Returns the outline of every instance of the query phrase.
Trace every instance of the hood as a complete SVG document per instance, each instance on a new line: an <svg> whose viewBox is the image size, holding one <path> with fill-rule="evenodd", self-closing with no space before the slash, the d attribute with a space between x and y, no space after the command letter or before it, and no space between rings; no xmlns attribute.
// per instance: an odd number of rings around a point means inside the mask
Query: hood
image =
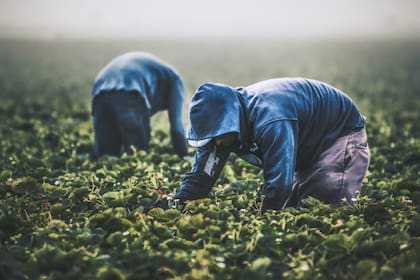
<svg viewBox="0 0 420 280"><path fill-rule="evenodd" d="M240 133L241 127L241 115L242 110L237 91L231 87L221 84L207 83L200 86L192 98L189 110L190 126L188 134L188 141L191 146L198 147L203 146L210 142L212 138L226 133L233 132Z"/></svg>

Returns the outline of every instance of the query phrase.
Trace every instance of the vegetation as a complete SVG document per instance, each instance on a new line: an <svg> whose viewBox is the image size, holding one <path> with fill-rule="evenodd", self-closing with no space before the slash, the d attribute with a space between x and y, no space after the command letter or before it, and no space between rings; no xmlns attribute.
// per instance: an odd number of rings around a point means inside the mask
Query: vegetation
<svg viewBox="0 0 420 280"><path fill-rule="evenodd" d="M420 125L419 121L420 95L420 40L359 40L286 42L282 41L187 41L38 41L1 39L0 44L0 255L0 278L7 279L327 279L413 279L420 274ZM326 205L308 198L308 207L300 210L290 209L281 212L269 211L263 214L250 211L258 189L263 182L261 171L232 156L208 198L188 203L183 209L169 207L165 198L178 188L184 173L191 169L193 151L182 161L171 152L166 113L155 115L151 150L120 157L106 157L98 162L92 161L93 135L90 112L90 91L95 74L114 56L133 49L152 52L176 67L185 79L187 94L185 112L191 95L200 84L206 81L222 82L234 86L246 85L268 78L286 76L302 76L322 80L344 90L353 98L367 117L367 127L372 156L369 172L355 208Z"/></svg>

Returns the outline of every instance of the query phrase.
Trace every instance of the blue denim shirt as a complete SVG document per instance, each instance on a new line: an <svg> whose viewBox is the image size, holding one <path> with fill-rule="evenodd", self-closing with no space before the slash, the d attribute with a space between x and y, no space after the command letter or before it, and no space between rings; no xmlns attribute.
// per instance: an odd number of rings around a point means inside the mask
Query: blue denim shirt
<svg viewBox="0 0 420 280"><path fill-rule="evenodd" d="M352 100L341 91L323 82L301 78L279 78L264 81L242 88L233 88L225 85L208 83L201 86L194 95L190 107L190 127L188 139L194 141L209 139L230 132L238 133L237 143L228 149L218 149L212 141L197 149L194 164L191 172L185 175L182 184L175 197L184 200L203 198L208 194L227 161L230 152L234 152L247 161L263 168L265 184L261 192L268 198L278 200L281 205L285 204L290 196L294 181L294 171L309 167L327 147L333 144L335 140L341 136L364 127L364 118Z"/></svg>
<svg viewBox="0 0 420 280"><path fill-rule="evenodd" d="M168 110L168 114L170 123L172 142L178 154L186 155L187 151L184 126L182 117L184 96L184 86L181 77L174 68L149 53L141 52L130 52L119 56L114 59L101 70L95 79L92 92L92 98L94 98L103 92L130 91L135 91L143 98L151 116L155 113L162 110Z"/></svg>

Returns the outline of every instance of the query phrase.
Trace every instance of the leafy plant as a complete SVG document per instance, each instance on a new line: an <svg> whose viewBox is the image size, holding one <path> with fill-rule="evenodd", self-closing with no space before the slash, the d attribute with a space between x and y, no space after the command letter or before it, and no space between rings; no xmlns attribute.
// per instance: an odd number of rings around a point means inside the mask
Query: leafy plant
<svg viewBox="0 0 420 280"><path fill-rule="evenodd" d="M306 42L304 46L298 43L274 42L262 46L257 41L239 45L225 41L222 50L217 42L125 42L90 42L58 40L50 42L0 39L0 143L0 279L279 279L413 279L419 275L420 235L420 220L418 211L420 200L420 126L419 122L420 58L418 40L386 41L368 41ZM94 141L90 112L90 87L96 71L115 54L121 53L128 48L150 50L166 58L179 68L186 82L187 104L191 94L203 81L212 80L234 85L243 85L275 76L304 76L327 81L349 93L367 116L367 127L372 156L371 165L355 207L325 205L313 199L308 199L306 208L262 213L250 211L263 181L261 170L232 155L224 170L208 198L190 202L182 208L173 208L169 199L179 186L184 174L191 169L193 149L187 158L180 160L173 152L164 115L154 117L150 151L137 151L132 155L125 154L120 157L105 157L98 161L91 159Z"/></svg>

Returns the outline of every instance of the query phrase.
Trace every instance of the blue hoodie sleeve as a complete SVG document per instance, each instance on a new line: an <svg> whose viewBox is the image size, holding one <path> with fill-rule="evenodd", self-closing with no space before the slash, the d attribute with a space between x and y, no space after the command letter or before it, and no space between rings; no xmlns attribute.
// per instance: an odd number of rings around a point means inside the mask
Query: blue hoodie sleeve
<svg viewBox="0 0 420 280"><path fill-rule="evenodd" d="M222 150L217 150L213 144L209 144L196 150L195 161L191 172L186 174L183 180L180 188L177 192L174 197L183 201L203 198L207 196L222 170L229 156L230 151Z"/></svg>
<svg viewBox="0 0 420 280"><path fill-rule="evenodd" d="M294 179L294 174L296 163L298 136L298 125L296 121L292 120L279 120L263 126L257 133L257 144L261 150L265 183L261 191L264 196L270 203L270 207L279 210L285 208L292 194Z"/></svg>
<svg viewBox="0 0 420 280"><path fill-rule="evenodd" d="M177 154L181 157L187 156L188 151L182 115L183 110L184 92L184 87L182 82L179 78L175 80L173 85L169 96L168 115L170 123L170 128L171 138L172 144Z"/></svg>

